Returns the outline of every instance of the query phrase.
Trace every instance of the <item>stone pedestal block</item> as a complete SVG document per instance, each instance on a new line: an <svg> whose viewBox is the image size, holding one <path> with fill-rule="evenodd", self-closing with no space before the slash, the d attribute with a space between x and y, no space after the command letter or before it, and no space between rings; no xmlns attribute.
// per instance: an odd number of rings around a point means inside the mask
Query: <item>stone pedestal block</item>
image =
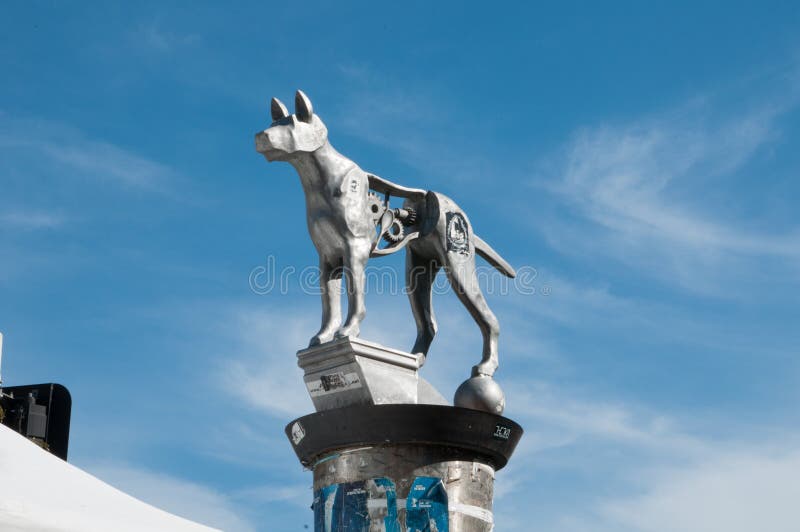
<svg viewBox="0 0 800 532"><path fill-rule="evenodd" d="M408 353L356 338L344 338L297 352L298 364L304 371L304 381L317 412L354 405L408 404L424 403L429 404L447 404L446 400L429 384L419 377L417 371L425 359L422 355Z"/></svg>

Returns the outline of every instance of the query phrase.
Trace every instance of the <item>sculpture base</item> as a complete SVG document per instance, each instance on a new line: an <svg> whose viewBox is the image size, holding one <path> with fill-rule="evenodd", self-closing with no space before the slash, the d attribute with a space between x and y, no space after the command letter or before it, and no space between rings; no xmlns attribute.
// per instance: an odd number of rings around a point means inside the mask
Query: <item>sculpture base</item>
<svg viewBox="0 0 800 532"><path fill-rule="evenodd" d="M315 532L332 532L352 530L384 530L388 532L419 530L448 530L452 532L490 532L493 527L492 503L495 471L505 466L522 435L522 428L510 419L480 411L454 407L429 405L381 405L377 406L355 406L324 411L299 418L286 426L286 432L301 463L314 471Z"/></svg>
<svg viewBox="0 0 800 532"><path fill-rule="evenodd" d="M347 337L298 351L298 364L305 372L304 379L308 392L317 411L321 411L355 405L406 404L447 404L446 400L428 383L419 377L417 372L424 361L423 355L408 353L356 338Z"/></svg>

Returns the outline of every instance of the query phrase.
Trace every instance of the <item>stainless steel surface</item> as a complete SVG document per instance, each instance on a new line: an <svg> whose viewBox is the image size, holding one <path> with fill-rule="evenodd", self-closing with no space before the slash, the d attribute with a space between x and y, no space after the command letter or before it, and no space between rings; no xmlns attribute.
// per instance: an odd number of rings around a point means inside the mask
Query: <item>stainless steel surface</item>
<svg viewBox="0 0 800 532"><path fill-rule="evenodd" d="M417 404L419 381L417 373L423 355L407 353L355 338L344 338L297 352L298 364L304 371L304 381L317 411L328 410L356 404Z"/></svg>
<svg viewBox="0 0 800 532"><path fill-rule="evenodd" d="M457 390L454 397L454 405L460 407L488 411L499 415L503 413L505 406L505 397L501 388L490 376L480 375L471 378L462 383Z"/></svg>
<svg viewBox="0 0 800 532"><path fill-rule="evenodd" d="M336 151L329 142L326 126L313 110L312 103L302 91L296 91L295 112L292 116L280 101L273 99L271 105L272 125L256 135L256 149L269 161L287 161L297 169L305 194L308 230L319 255L322 302L322 324L308 345L313 346L344 337L357 337L366 311L364 300L365 265L369 257L389 254L405 247L407 251L406 268L407 289L418 333L411 352L426 355L437 330L431 299L434 276L443 269L456 294L477 323L484 337L481 361L472 368L472 375L493 375L498 367L498 346L499 324L480 290L475 270L475 255L480 255L505 275L514 277L514 269L475 233L467 216L450 198L438 193L401 186L363 170L354 162ZM339 297L343 277L347 280L348 312L343 324ZM402 209L392 209L388 204L392 196L406 200ZM381 248L377 245L383 236L390 246ZM370 189L385 195L383 200L369 193Z"/></svg>
<svg viewBox="0 0 800 532"><path fill-rule="evenodd" d="M449 406L450 404L446 398L430 383L422 377L418 375L418 383L417 404L424 404Z"/></svg>

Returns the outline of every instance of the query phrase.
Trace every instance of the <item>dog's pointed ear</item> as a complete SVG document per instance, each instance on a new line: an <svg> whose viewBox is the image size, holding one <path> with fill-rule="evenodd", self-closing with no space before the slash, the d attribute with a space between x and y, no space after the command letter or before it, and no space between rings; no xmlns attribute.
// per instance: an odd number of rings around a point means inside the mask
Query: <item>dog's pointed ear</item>
<svg viewBox="0 0 800 532"><path fill-rule="evenodd" d="M289 116L289 113L286 107L281 101L276 98L272 98L271 103L271 116L273 121L277 121Z"/></svg>
<svg viewBox="0 0 800 532"><path fill-rule="evenodd" d="M306 122L310 122L313 114L313 109L312 104L308 97L301 90L297 90L295 98L295 114L299 120Z"/></svg>

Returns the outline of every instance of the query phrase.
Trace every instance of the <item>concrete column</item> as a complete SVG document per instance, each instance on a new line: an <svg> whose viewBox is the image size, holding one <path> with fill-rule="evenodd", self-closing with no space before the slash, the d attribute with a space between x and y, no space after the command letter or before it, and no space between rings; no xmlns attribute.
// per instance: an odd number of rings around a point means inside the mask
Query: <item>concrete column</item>
<svg viewBox="0 0 800 532"><path fill-rule="evenodd" d="M286 427L287 434L302 464L313 471L315 532L444 532L488 532L494 529L493 500L495 471L505 466L522 434L521 427L509 419L485 412L454 407L430 405L379 405L338 408L298 418Z"/></svg>

